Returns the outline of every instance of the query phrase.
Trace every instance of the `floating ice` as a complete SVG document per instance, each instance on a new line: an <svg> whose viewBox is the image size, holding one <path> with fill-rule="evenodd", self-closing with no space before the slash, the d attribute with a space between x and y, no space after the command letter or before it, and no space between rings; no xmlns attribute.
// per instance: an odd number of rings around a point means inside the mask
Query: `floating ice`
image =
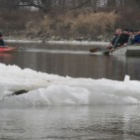
<svg viewBox="0 0 140 140"><path fill-rule="evenodd" d="M51 106L60 105L129 105L127 104L135 105L139 103L140 97L140 81L131 81L129 75L125 77L124 81L118 81L106 79L97 79L97 80L89 78L78 78L64 77L56 75L38 72L34 71L30 69L22 69L14 65L13 66L2 64L0 64L0 106L14 106L19 107L19 106L23 107L30 106L44 106L53 105ZM19 91L23 91L23 93L18 95L14 94ZM28 91L25 94L24 91Z"/></svg>

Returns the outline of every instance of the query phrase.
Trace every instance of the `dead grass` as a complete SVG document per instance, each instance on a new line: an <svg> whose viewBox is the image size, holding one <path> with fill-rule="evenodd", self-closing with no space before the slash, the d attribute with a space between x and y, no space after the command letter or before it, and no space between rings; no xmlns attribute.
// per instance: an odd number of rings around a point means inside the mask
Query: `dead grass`
<svg viewBox="0 0 140 140"><path fill-rule="evenodd" d="M139 18L140 14L132 9L133 8L128 9L126 8L122 10L120 9L118 13L111 12L107 11L94 13L94 11L90 10L84 10L86 11L78 10L70 11L64 14L65 13L58 13L52 16L46 16L39 12L31 12L23 10L16 12L18 11L13 11L9 13L6 11L2 13L1 11L0 16L0 22L1 32L5 33L3 35L18 36L22 36L22 35L28 38L35 38L56 39L64 39L93 40L104 40L110 37L113 33L116 28L122 28L139 29L140 25L140 20ZM124 12L119 12L122 11Z"/></svg>
<svg viewBox="0 0 140 140"><path fill-rule="evenodd" d="M53 18L46 16L40 22L36 21L31 21L26 24L26 31L31 34L44 36L49 37L54 36L66 39L74 38L75 39L81 39L79 38L86 39L98 39L96 38L100 35L104 35L103 36L107 33L105 32L111 32L113 29L114 31L116 20L119 17L112 13L104 13L103 12L99 13L81 14L77 16L76 17L71 14L60 15L54 18Z"/></svg>
<svg viewBox="0 0 140 140"><path fill-rule="evenodd" d="M89 12L69 12L65 14L59 14L56 16L50 17L52 16L43 16L40 14L35 12L31 13L25 11L21 11L17 13L13 12L8 15L7 13L0 13L0 26L5 34L10 35L18 36L22 35L26 36L30 38L34 38L57 39L76 39L95 40L99 39L99 35L101 37L100 39L106 38L106 36L114 31L118 17L118 16L113 13L101 12L97 13Z"/></svg>

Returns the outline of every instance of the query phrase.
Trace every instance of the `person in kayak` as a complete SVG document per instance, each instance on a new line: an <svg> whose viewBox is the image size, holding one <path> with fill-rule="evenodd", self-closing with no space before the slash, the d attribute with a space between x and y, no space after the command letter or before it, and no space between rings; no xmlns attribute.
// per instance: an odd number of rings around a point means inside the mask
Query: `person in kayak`
<svg viewBox="0 0 140 140"><path fill-rule="evenodd" d="M116 29L115 33L111 40L109 45L107 47L108 49L112 49L114 45L118 39L119 37L122 33L122 29L118 28L119 29Z"/></svg>
<svg viewBox="0 0 140 140"><path fill-rule="evenodd" d="M133 44L140 44L140 30L136 33L138 34L134 37Z"/></svg>
<svg viewBox="0 0 140 140"><path fill-rule="evenodd" d="M129 36L129 30L128 29L124 29L121 35L119 35L115 42L113 46L113 49L117 49L116 48L121 46L126 45L128 44Z"/></svg>
<svg viewBox="0 0 140 140"><path fill-rule="evenodd" d="M0 48L6 47L6 44L3 38L3 36L1 32L0 35Z"/></svg>
<svg viewBox="0 0 140 140"><path fill-rule="evenodd" d="M135 37L134 32L133 30L129 30L129 34L128 45L132 45Z"/></svg>

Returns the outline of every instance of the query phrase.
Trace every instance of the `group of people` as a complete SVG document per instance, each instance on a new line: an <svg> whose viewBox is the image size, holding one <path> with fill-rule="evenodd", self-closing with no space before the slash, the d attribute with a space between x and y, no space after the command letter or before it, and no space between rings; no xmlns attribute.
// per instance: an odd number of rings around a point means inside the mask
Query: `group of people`
<svg viewBox="0 0 140 140"><path fill-rule="evenodd" d="M124 45L139 44L140 44L140 30L132 31L133 30L123 29L125 30L120 29L116 29L115 34L112 38L109 45L106 47L109 49L116 49L116 48ZM1 32L0 35L0 47L6 47L6 44L3 38L3 36Z"/></svg>
<svg viewBox="0 0 140 140"><path fill-rule="evenodd" d="M133 30L123 29L125 30L120 29L116 29L115 34L111 40L109 46L106 47L109 49L116 49L116 48L124 45L139 44L140 44L140 30L132 31Z"/></svg>

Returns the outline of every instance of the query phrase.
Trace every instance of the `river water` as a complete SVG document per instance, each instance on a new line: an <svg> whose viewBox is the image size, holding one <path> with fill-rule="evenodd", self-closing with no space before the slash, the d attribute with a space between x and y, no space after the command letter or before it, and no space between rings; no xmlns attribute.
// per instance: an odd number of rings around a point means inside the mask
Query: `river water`
<svg viewBox="0 0 140 140"><path fill-rule="evenodd" d="M73 46L69 45L59 45L32 43L12 43L13 46L18 46L20 50L15 53L9 54L0 54L0 62L7 64L14 64L22 68L30 68L37 71L46 72L50 74L57 74L61 76L79 77L92 78L96 79L101 78L105 78L117 80L124 80L124 78L126 74L130 76L132 80L140 80L140 57L133 57L117 56L119 57L113 56L96 55L92 55L89 53L89 49L94 47L90 46L80 45Z"/></svg>
<svg viewBox="0 0 140 140"><path fill-rule="evenodd" d="M85 105L71 106L66 105L62 106L45 106L21 108L8 107L0 107L0 140L12 140L16 139L21 140L31 139L36 140L102 140L139 140L140 134L140 109L139 105ZM0 54L0 62L6 64L16 65L22 68L29 68L38 71L50 74L55 74L61 76L68 76L76 78L82 77L83 78L90 78L94 79L105 78L114 80L123 81L126 74L130 76L132 80L140 80L140 57L132 57L118 56L120 57L97 55L90 55L88 50L92 47L90 46L80 46L61 45L25 43L12 43L11 45L18 46L20 49L16 52L11 54Z"/></svg>

